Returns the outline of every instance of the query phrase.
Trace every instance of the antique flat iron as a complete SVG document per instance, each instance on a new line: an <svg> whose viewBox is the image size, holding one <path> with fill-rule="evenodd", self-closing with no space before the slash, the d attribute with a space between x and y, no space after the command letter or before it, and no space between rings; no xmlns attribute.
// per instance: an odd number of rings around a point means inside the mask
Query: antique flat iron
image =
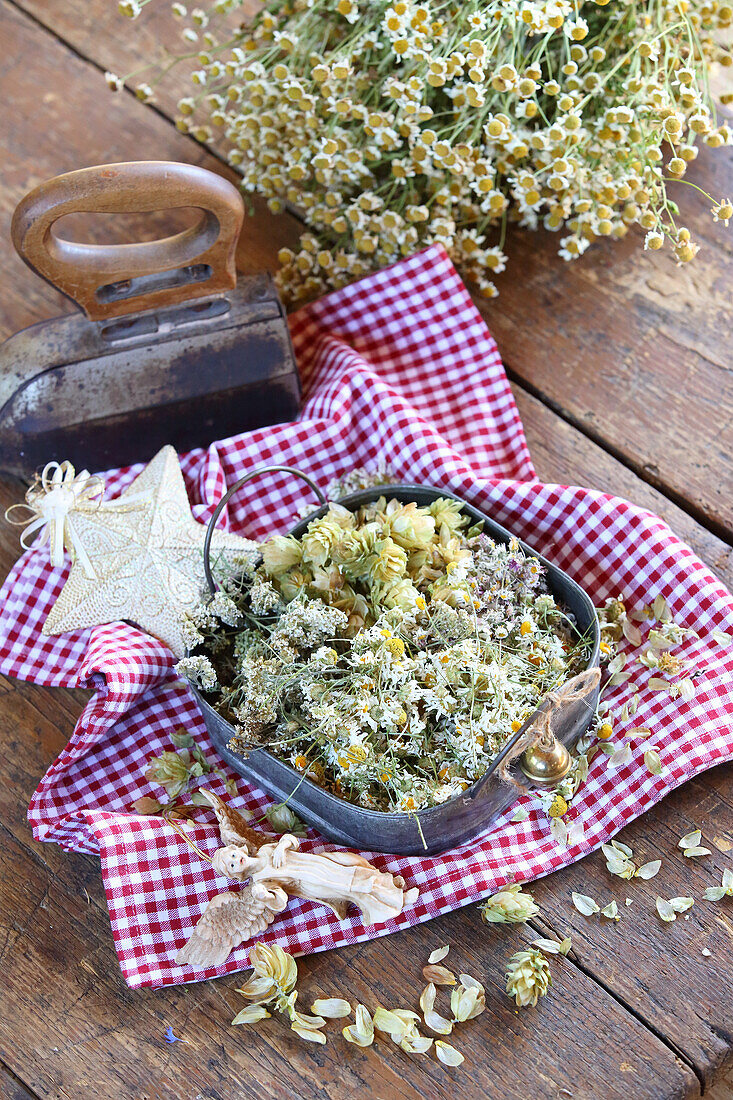
<svg viewBox="0 0 733 1100"><path fill-rule="evenodd" d="M17 205L11 233L18 254L32 269L76 303L86 316L74 314L40 322L12 336L0 347L0 469L26 478L47 461L68 459L78 467L100 470L148 460L167 442L181 452L261 425L295 419L299 408L300 386L284 312L269 274L237 279L234 256L243 217L242 198L234 185L204 168L173 162L142 161L91 167L59 176L35 188ZM154 241L108 245L71 242L58 235L54 224L67 213L148 212L193 206L201 212L196 224L172 236Z"/></svg>

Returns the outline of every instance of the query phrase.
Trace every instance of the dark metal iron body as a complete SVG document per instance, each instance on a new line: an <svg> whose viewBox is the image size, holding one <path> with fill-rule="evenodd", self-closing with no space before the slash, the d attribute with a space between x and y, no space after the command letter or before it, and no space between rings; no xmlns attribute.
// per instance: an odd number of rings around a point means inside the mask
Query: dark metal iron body
<svg viewBox="0 0 733 1100"><path fill-rule="evenodd" d="M235 731L194 688L209 733L219 753L238 773L289 806L303 819L333 841L364 850L416 855L435 853L460 846L489 828L498 816L519 796L519 791L496 774L502 761L545 707L545 701L496 756L486 773L462 794L441 805L420 810L414 814L388 813L363 809L333 795L263 749L254 750L245 758L229 750L228 744ZM600 635L594 607L588 595L566 573L522 542L524 552L544 562L549 587L558 602L573 614L579 631L589 637L588 669L598 665ZM338 502L352 511L384 494L403 502L413 501L423 506L442 496L458 500L474 521L483 520L486 533L498 542L508 543L513 535L482 512L444 490L408 485L387 485L351 494ZM595 712L599 692L597 686L586 697L553 715L553 734L568 747L573 747L589 724ZM312 520L324 514L324 506L295 525L289 533L300 536ZM517 766L511 768L513 776L529 790L533 786Z"/></svg>
<svg viewBox="0 0 733 1100"><path fill-rule="evenodd" d="M212 298L97 322L76 314L39 323L9 338L0 348L0 468L26 478L47 462L69 460L75 467L102 470L148 460L167 442L181 452L267 424L296 419L299 410L300 386L285 314L269 275L240 278L236 287Z"/></svg>
<svg viewBox="0 0 733 1100"><path fill-rule="evenodd" d="M205 169L175 162L144 161L102 165L71 172L40 184L18 204L12 222L12 238L19 255L35 272L77 304L84 312L39 323L9 338L0 349L0 468L27 478L48 462L69 460L74 466L98 471L148 460L166 443L183 452L262 425L295 419L299 409L300 387L287 322L272 280L265 274L237 280L235 251L243 219L243 202L235 185ZM68 213L109 214L143 213L188 207L199 213L195 224L171 237L123 244L92 244L67 240L57 225Z"/></svg>

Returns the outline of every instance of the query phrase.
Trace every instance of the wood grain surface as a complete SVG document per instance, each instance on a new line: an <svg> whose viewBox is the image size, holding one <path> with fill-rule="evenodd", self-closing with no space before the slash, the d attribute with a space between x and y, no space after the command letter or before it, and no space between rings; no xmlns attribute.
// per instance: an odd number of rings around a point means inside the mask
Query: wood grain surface
<svg viewBox="0 0 733 1100"><path fill-rule="evenodd" d="M485 1097L499 1100L696 1097L726 1070L733 1044L729 976L733 949L733 909L698 901L687 919L664 925L655 914L654 897L695 893L718 881L733 844L732 767L718 768L680 789L622 833L640 859L663 859L657 879L629 884L610 877L599 852L532 887L543 911L533 928L486 928L473 905L406 933L301 960L302 1000L337 992L370 1005L415 1006L421 987L420 968L434 946L451 942L451 962L486 982L488 1010L454 1036L467 1061L458 1071L405 1054L384 1040L365 1052L345 1045L334 1023L326 1048L302 1045L275 1019L252 1031L227 1025L241 1003L235 978L166 990L129 992L120 979L97 860L33 841L25 818L28 801L42 774L66 743L86 694L48 689L0 679L1 953L4 981L0 1031L0 1099L215 1100L233 1097L392 1100ZM679 271L659 256L640 255L628 241L590 251L580 264L565 266L554 256L555 238L529 235L512 240L512 262L486 315L506 360L538 474L544 480L586 484L627 497L663 516L725 582L733 584L731 436L733 401L728 344L724 338L732 243L691 194L685 197L690 227L704 245L704 263ZM137 37L111 0L0 0L0 101L11 106L0 118L0 236L6 243L12 209L28 189L47 177L88 164L138 158L178 159L233 173L170 124L178 75L155 108L105 90L102 70L124 71L159 52L167 5L149 5ZM502 992L505 960L527 939L547 931L574 936L571 958L552 961L554 988L535 1011L519 1012ZM25 268L6 244L0 280L0 336L70 308L67 302ZM274 269L277 248L296 239L300 226L291 216L271 217L258 203L256 217L246 219L237 258L240 270ZM619 925L580 916L569 901L573 889L620 905ZM699 179L720 195L733 190L727 157L702 155L695 167ZM178 225L175 218L128 218L115 230L120 239L149 238ZM675 841L692 826L702 827L714 855L698 861L683 860ZM0 574L17 556L17 532L1 525ZM19 484L0 480L0 512L20 497ZM88 223L89 240L108 240L108 227ZM169 1025L189 1043L165 1044L164 1033Z"/></svg>

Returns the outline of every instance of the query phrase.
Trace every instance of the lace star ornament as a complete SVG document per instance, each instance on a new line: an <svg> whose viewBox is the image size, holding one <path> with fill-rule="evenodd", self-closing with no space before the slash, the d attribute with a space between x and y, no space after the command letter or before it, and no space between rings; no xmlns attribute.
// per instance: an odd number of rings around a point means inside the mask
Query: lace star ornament
<svg viewBox="0 0 733 1100"><path fill-rule="evenodd" d="M92 578L78 560L72 565L68 578L43 627L43 633L54 635L120 620L129 620L164 643L179 657L186 652L180 622L183 612L199 603L204 585L203 550L206 526L193 518L177 454L172 446L164 446L120 497L76 518L76 529L95 574ZM212 555L219 558L256 553L256 544L245 538L217 531L212 540Z"/></svg>

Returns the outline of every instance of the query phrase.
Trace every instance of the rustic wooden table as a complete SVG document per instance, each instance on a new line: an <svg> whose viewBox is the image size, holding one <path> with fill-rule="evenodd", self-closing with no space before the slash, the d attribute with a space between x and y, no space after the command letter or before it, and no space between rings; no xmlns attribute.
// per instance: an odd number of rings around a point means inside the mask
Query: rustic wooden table
<svg viewBox="0 0 733 1100"><path fill-rule="evenodd" d="M487 982L487 1011L460 1035L466 1065L452 1071L383 1043L364 1052L335 1042L325 1048L306 1046L273 1020L256 1030L230 1029L228 1022L240 1005L235 978L161 991L131 992L124 987L115 958L97 860L34 842L26 822L26 805L41 775L64 746L81 707L81 694L0 680L2 756L2 1011L0 1015L1 1097L121 1100L206 1100L223 1097L373 1098L399 1100L463 1097L668 1100L707 1094L730 1097L724 1067L733 1046L731 986L733 910L697 905L688 919L662 925L653 912L655 895L701 894L733 859L732 768L717 768L676 792L622 834L643 861L666 856L658 879L634 886L635 902L619 925L586 921L569 903L572 889L624 902L624 882L610 879L598 854L533 886L543 916L529 927L486 929L474 905L400 935L302 961L304 998L339 989L368 1003L403 1004L414 997L421 963L434 947L448 941L466 969ZM641 254L635 240L595 248L579 263L566 267L554 256L555 239L517 235L499 299L484 310L506 363L538 473L545 480L591 485L629 498L663 516L729 586L733 583L733 378L730 339L733 236L712 221L698 191L683 195L688 224L703 247L694 266L677 270L665 254ZM133 32L110 0L0 0L0 150L0 239L6 242L0 274L0 337L69 308L67 303L24 268L7 243L11 212L23 193L42 179L87 164L140 158L189 160L232 174L171 124L176 81L153 107L105 90L103 70L125 71L161 53L159 16L149 10ZM518 1012L501 990L506 957L540 929L573 934L572 955L554 967L554 989L535 1011ZM275 251L298 233L293 218L271 218L258 205L256 217L246 220L239 256L242 271L275 267ZM702 151L692 176L720 197L733 191L730 154ZM702 827L714 854L691 865L674 856L677 838L695 825ZM4 525L0 530L0 572L5 573L17 555L17 533ZM20 485L0 481L0 511L20 497ZM189 1043L165 1044L167 1025ZM133 234L137 226L129 219L119 232Z"/></svg>

